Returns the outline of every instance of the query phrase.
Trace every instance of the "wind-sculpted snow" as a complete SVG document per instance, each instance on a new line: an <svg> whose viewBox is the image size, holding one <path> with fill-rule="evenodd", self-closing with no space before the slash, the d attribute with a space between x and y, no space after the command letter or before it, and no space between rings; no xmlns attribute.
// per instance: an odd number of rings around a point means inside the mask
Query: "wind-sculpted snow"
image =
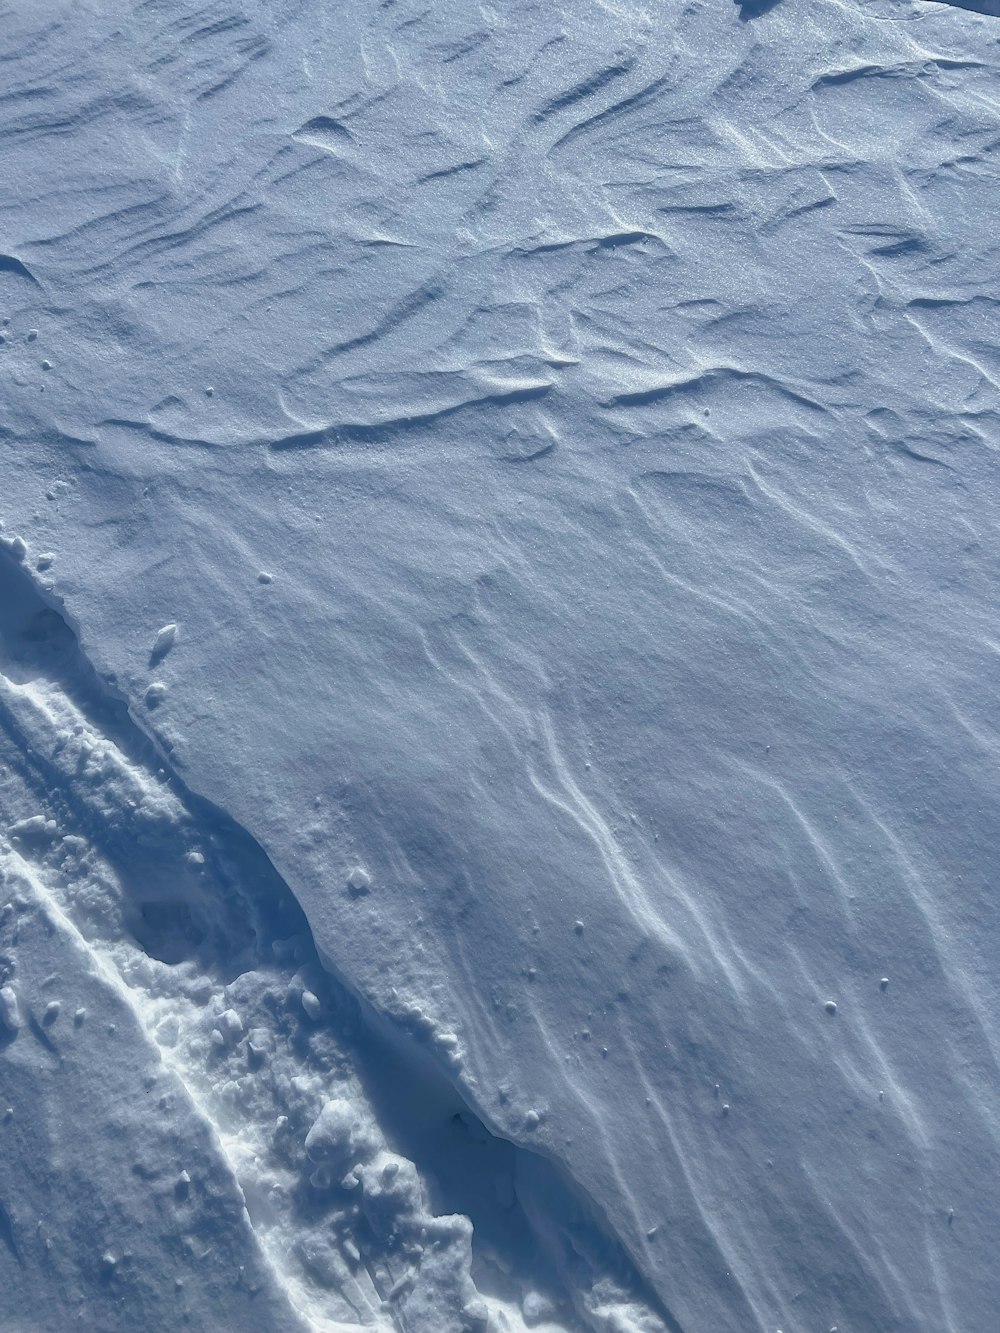
<svg viewBox="0 0 1000 1333"><path fill-rule="evenodd" d="M995 91L1000 31L991 15L917 0L738 6L727 0L639 5L188 4L14 5L4 30L0 225L3 529L10 559L65 617L118 711L47 712L122 745L129 770L162 768L191 830L209 807L270 858L273 894L308 919L313 985L347 988L365 1015L360 1043L331 1028L352 1104L395 1049L409 1071L395 1111L404 1127L424 1097L465 1117L505 1161L523 1238L482 1274L492 1222L453 1193L452 1274L412 1297L410 1330L487 1317L558 1329L803 1330L990 1333L998 1303L989 1167L998 1152L995 849L999 642L995 630L1000 390ZM294 1277L272 1256L304 1232L252 1203L230 1236L297 1309L329 1315L357 1271L348 1224ZM171 873L158 887L155 940L127 912L122 927L174 1009L188 926ZM215 940L212 1018L269 1004L271 955L251 958L245 990L221 1008L243 946L216 890L202 937ZM110 876L165 874L120 821L132 778L121 777L99 812ZM197 1133L209 1133L227 1096L196 1082L202 1030L180 1034ZM322 1101L321 1074L288 1060L277 1079ZM277 1093L254 1088L247 1132L258 1147ZM355 1309L379 1319L389 1287L369 1274ZM523 1256L555 1234L538 1293ZM422 1128L404 1159L433 1179ZM239 1145L212 1168L242 1184ZM304 1108L293 1152L308 1156ZM66 773L28 791L63 791ZM29 1048L22 1029L0 1058Z"/></svg>

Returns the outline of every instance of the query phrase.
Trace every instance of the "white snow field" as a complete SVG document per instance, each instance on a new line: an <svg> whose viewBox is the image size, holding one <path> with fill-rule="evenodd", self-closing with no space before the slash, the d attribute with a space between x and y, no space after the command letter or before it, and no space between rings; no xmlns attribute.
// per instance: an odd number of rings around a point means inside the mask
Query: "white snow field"
<svg viewBox="0 0 1000 1333"><path fill-rule="evenodd" d="M6 0L0 37L0 1333L222 1330L280 1333L995 1333L1000 1326L1000 773L1000 4L877 0L506 0Z"/></svg>

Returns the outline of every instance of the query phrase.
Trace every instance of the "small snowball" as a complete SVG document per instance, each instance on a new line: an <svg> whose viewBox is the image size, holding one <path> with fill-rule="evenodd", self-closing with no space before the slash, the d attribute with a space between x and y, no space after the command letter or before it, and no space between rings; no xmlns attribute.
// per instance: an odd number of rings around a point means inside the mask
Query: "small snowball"
<svg viewBox="0 0 1000 1333"><path fill-rule="evenodd" d="M266 585L272 583L273 579L272 574L266 571L260 571L257 577L259 584Z"/></svg>
<svg viewBox="0 0 1000 1333"><path fill-rule="evenodd" d="M205 857L200 851L192 850L187 853L185 857L187 864L196 867L202 867L205 863Z"/></svg>
<svg viewBox="0 0 1000 1333"><path fill-rule="evenodd" d="M50 1025L56 1021L60 1012L61 1006L59 1001L53 1000L48 1003L44 1012L43 1018L43 1022L46 1026Z"/></svg>
<svg viewBox="0 0 1000 1333"><path fill-rule="evenodd" d="M2 544L16 561L21 562L25 559L27 548L26 544L20 536L2 540Z"/></svg>
<svg viewBox="0 0 1000 1333"><path fill-rule="evenodd" d="M837 1012L837 1003L831 1000L829 1000L824 1003L824 1008L827 1014L831 1016L835 1016Z"/></svg>
<svg viewBox="0 0 1000 1333"><path fill-rule="evenodd" d="M883 991L887 990L889 983L889 977L882 977L880 980L880 989Z"/></svg>
<svg viewBox="0 0 1000 1333"><path fill-rule="evenodd" d="M44 552L39 555L36 561L36 571L43 572L49 569L52 565L55 559L54 553L48 552Z"/></svg>
<svg viewBox="0 0 1000 1333"><path fill-rule="evenodd" d="M574 932L578 935L582 935L584 931L584 923L578 919L574 924Z"/></svg>
<svg viewBox="0 0 1000 1333"><path fill-rule="evenodd" d="M526 1129L533 1130L539 1126L541 1118L537 1110L531 1109L526 1114L524 1118L524 1124Z"/></svg>
<svg viewBox="0 0 1000 1333"><path fill-rule="evenodd" d="M47 359L43 359L41 363L41 367L43 371L49 371L52 367L52 363Z"/></svg>
<svg viewBox="0 0 1000 1333"><path fill-rule="evenodd" d="M5 985L0 990L0 1025L12 1034L19 1031L22 1024L20 1012L16 993L10 985Z"/></svg>
<svg viewBox="0 0 1000 1333"><path fill-rule="evenodd" d="M301 997L302 1006L309 1018L316 1020L320 1017L321 1005L317 996L312 992L308 990L304 990Z"/></svg>
<svg viewBox="0 0 1000 1333"><path fill-rule="evenodd" d="M148 706L154 708L161 704L166 696L167 690L166 685L161 682L154 682L149 685L145 692L145 699Z"/></svg>
<svg viewBox="0 0 1000 1333"><path fill-rule="evenodd" d="M79 1007L74 1014L74 1024L78 1027L82 1025L86 1017L86 1009L83 1007Z"/></svg>

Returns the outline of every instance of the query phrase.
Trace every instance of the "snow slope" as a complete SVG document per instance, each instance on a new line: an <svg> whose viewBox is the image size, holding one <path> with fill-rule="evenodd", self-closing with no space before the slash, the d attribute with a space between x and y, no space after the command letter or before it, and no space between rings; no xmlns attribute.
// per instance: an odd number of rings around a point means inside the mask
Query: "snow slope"
<svg viewBox="0 0 1000 1333"><path fill-rule="evenodd" d="M2 468L5 753L50 756L3 791L5 881L28 941L3 955L44 1036L45 949L61 950L83 996L90 956L103 960L99 1006L125 1005L133 1074L162 1052L183 1138L247 1216L228 1215L220 1265L255 1273L259 1326L363 1324L624 1329L987 1333L994 1326L997 1138L996 844L998 400L996 21L960 8L896 0L861 3L463 6L161 3L12 7L4 36L0 297L4 304ZM63 882L66 838L95 840L115 910L98 926ZM37 1084L45 1044L22 1027L0 1057L25 1102L62 1107L67 1091ZM305 1137L327 1101L348 1105L364 1139L311 1154ZM46 1328L40 1258L13 1287L12 1326ZM386 1240L372 1221L390 1151L407 1186ZM274 1077L220 1071L220 1060L252 1065L255 1029L284 1050ZM95 795L80 791L73 735L111 756ZM166 1242L148 1258L160 1326L170 1327ZM161 823L151 856L129 810L150 800ZM221 1279L210 1267L196 1298L210 1328ZM61 913L57 944L32 943L49 901ZM2 1259L15 1277L25 1251L18 1220ZM210 831L222 861L191 869ZM441 1226L434 1264L410 1250ZM156 1204L127 1180L108 1194ZM318 1018L320 1056L298 1049Z"/></svg>

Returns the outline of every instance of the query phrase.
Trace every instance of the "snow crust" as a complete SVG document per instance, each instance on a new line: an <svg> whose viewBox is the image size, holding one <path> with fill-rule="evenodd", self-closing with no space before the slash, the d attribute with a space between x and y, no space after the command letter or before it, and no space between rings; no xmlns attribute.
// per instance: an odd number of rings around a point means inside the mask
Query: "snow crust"
<svg viewBox="0 0 1000 1333"><path fill-rule="evenodd" d="M0 1323L34 1331L71 1313L84 1327L173 1326L179 1279L195 1327L623 1330L989 1332L995 1325L997 1097L998 344L996 90L1000 32L987 4L863 3L511 4L120 3L13 7L5 22L0 241L2 493L0 1100L6 1175L0 1202ZM99 1198L107 1220L79 1238L82 1194Z"/></svg>

